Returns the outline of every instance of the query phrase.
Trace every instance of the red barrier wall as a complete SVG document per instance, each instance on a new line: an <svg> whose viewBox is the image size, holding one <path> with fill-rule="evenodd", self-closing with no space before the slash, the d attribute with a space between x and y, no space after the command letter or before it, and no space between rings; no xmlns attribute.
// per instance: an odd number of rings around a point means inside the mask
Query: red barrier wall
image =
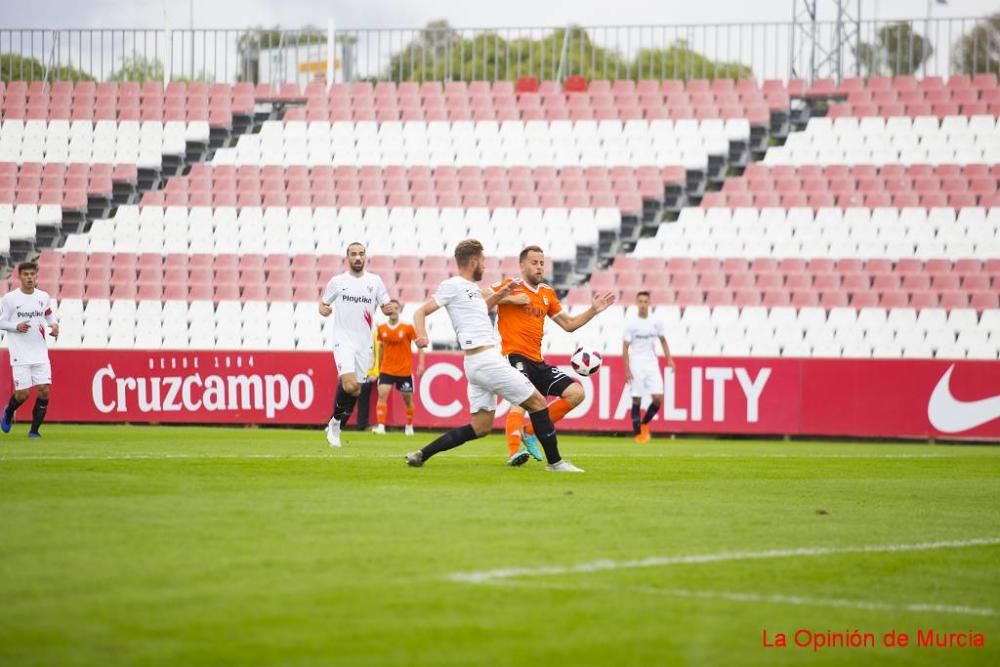
<svg viewBox="0 0 1000 667"><path fill-rule="evenodd" d="M666 432L971 439L1000 441L1000 361L684 358L678 360L676 376L666 371L664 407L653 424L653 431ZM332 355L322 352L188 352L83 350L52 350L54 386L48 420L83 422L152 422L322 424L330 417L335 377ZM418 380L416 426L443 427L465 423L467 412L461 355L451 353L428 354L426 373ZM562 430L627 431L629 400L619 358L607 358L599 374L582 379L588 399L559 425ZM0 384L5 396L11 391L10 374L5 372ZM397 394L390 421L402 414ZM31 401L19 413L27 419ZM9 363L3 350L0 363Z"/></svg>

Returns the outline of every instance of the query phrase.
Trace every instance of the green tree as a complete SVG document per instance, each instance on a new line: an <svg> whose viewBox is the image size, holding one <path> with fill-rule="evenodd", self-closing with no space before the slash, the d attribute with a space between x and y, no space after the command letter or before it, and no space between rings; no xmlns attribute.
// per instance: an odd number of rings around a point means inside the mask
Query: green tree
<svg viewBox="0 0 1000 667"><path fill-rule="evenodd" d="M96 81L94 77L87 73L66 65L60 65L49 69L47 73L50 81L71 81L75 82L84 81Z"/></svg>
<svg viewBox="0 0 1000 667"><path fill-rule="evenodd" d="M881 28L876 34L876 39L874 43L861 42L853 51L865 76L885 74L896 75L913 75L933 53L933 46L927 38L914 31L910 22L901 21Z"/></svg>
<svg viewBox="0 0 1000 667"><path fill-rule="evenodd" d="M133 58L129 57L123 58L121 66L110 75L109 80L116 82L131 82L162 81L164 76L163 62L158 59L148 59L143 56L137 56Z"/></svg>
<svg viewBox="0 0 1000 667"><path fill-rule="evenodd" d="M616 51L596 44L585 29L578 27L571 27L568 33L562 29L556 31L540 45L539 52L548 56L555 56L553 67L547 67L540 78L556 78L562 58L562 46L565 42L565 61L562 72L564 76L579 75L591 79L610 79L625 78L629 76L630 65L626 59Z"/></svg>
<svg viewBox="0 0 1000 667"><path fill-rule="evenodd" d="M971 31L960 38L953 49L952 58L953 68L959 72L971 75L990 72L1000 75L1000 13L996 13L975 25Z"/></svg>
<svg viewBox="0 0 1000 667"><path fill-rule="evenodd" d="M18 54L1 54L0 59L0 80L5 82L14 81L33 81L45 79L45 68L40 61L34 58L25 57Z"/></svg>
<svg viewBox="0 0 1000 667"><path fill-rule="evenodd" d="M92 76L80 70L64 65L60 65L47 69L38 59L26 57L16 54L0 54L0 80L5 82L14 81L60 80L75 81L94 81Z"/></svg>
<svg viewBox="0 0 1000 667"><path fill-rule="evenodd" d="M665 49L641 49L632 64L629 76L634 79L739 79L752 77L752 70L749 66L734 62L716 62L690 48L686 40L676 40Z"/></svg>
<svg viewBox="0 0 1000 667"><path fill-rule="evenodd" d="M557 29L539 39L523 38L508 40L493 32L482 32L470 37L464 37L442 20L430 24L408 45L392 56L384 77L397 81L416 80L504 80L529 75L544 79L555 79L559 75L582 75L588 78L618 78L629 75L629 63L617 52L595 44L586 30L576 27Z"/></svg>
<svg viewBox="0 0 1000 667"><path fill-rule="evenodd" d="M864 42L860 42L857 46L852 49L856 59L860 65L861 70L865 78L876 75L881 75L883 72L882 51L872 43Z"/></svg>

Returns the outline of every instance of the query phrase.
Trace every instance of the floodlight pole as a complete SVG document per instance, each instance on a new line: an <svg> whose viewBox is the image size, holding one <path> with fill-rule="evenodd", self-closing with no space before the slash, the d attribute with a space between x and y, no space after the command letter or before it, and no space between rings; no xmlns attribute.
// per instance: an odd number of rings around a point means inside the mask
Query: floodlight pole
<svg viewBox="0 0 1000 667"><path fill-rule="evenodd" d="M163 71L163 83L165 89L170 80L170 71L172 68L172 37L167 7L168 0L162 0L161 4L162 8L164 24L165 60Z"/></svg>
<svg viewBox="0 0 1000 667"><path fill-rule="evenodd" d="M195 77L195 46L194 23L193 9L194 7L194 0L189 0L189 22L191 45L191 77L193 81Z"/></svg>
<svg viewBox="0 0 1000 667"><path fill-rule="evenodd" d="M334 18L330 17L328 21L328 33L327 38L328 46L326 75L327 85L327 91L329 91L334 82L336 59L336 35Z"/></svg>
<svg viewBox="0 0 1000 667"><path fill-rule="evenodd" d="M789 78L802 78L810 82L818 78L831 77L839 84L845 74L845 49L857 50L860 45L861 0L856 0L856 10L853 16L847 9L851 0L793 0L790 67ZM824 25L819 19L821 4L831 9L834 15L832 23L826 25L829 43L824 43ZM860 74L860 61L855 54L854 74ZM796 40L801 40L801 48L796 47Z"/></svg>

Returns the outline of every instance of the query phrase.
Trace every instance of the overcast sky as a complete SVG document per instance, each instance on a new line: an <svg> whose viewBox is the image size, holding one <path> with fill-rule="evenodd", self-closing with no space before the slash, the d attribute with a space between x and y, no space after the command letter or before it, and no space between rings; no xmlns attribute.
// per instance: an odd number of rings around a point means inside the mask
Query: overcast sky
<svg viewBox="0 0 1000 667"><path fill-rule="evenodd" d="M631 25L771 21L788 21L791 17L792 0L579 0L572 1L504 0L243 0L95 0L0 0L0 28L161 28L164 24L164 5L168 6L167 14L173 27L189 26L189 6L193 3L195 28L237 28L262 25L298 28L308 24L325 25L332 14L340 28L396 27L407 28L423 26L427 21L444 18L457 27L545 26L573 23L584 25ZM863 18L923 18L926 13L926 0L862 0ZM949 0L948 5L938 5L934 0L934 17L977 17L1000 11L1000 0ZM819 0L821 14L831 18L831 0ZM848 0L855 7L857 0Z"/></svg>

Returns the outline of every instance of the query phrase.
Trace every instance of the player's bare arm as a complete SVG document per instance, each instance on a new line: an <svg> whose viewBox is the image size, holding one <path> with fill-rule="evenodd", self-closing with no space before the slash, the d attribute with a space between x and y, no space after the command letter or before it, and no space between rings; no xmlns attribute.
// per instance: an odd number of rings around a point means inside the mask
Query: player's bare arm
<svg viewBox="0 0 1000 667"><path fill-rule="evenodd" d="M319 307L319 312L321 316L326 317L332 314L333 310L332 306L324 302L320 302Z"/></svg>
<svg viewBox="0 0 1000 667"><path fill-rule="evenodd" d="M508 296L523 283L519 280L513 280L494 292L493 291L486 297L484 289L484 295L486 298L486 304L488 309L492 309L501 302L501 300Z"/></svg>
<svg viewBox="0 0 1000 667"><path fill-rule="evenodd" d="M526 305L530 304L530 300L527 294L519 293L517 294L512 294L503 298L499 301L499 305Z"/></svg>
<svg viewBox="0 0 1000 667"><path fill-rule="evenodd" d="M420 348L418 351L418 362L416 370L416 375L423 375L425 368L426 355L424 348Z"/></svg>
<svg viewBox="0 0 1000 667"><path fill-rule="evenodd" d="M5 320L0 326L4 330L13 333L26 333L30 328L30 323L26 321L21 322L16 325Z"/></svg>
<svg viewBox="0 0 1000 667"><path fill-rule="evenodd" d="M58 338L60 329L58 323L54 323L50 325L50 336L54 339Z"/></svg>
<svg viewBox="0 0 1000 667"><path fill-rule="evenodd" d="M626 384L631 383L632 378L629 361L629 349L630 345L628 341L624 341L622 351L622 360L624 371L624 376Z"/></svg>
<svg viewBox="0 0 1000 667"><path fill-rule="evenodd" d="M561 328L568 332L572 332L583 326L591 320L597 315L605 310L615 302L616 296L610 292L595 295L592 300L592 306L585 311L574 316L570 316L564 311L557 314L553 319Z"/></svg>
<svg viewBox="0 0 1000 667"><path fill-rule="evenodd" d="M414 341L418 348L424 348L428 346L429 340L426 328L426 317L436 311L440 308L436 301L430 300L418 308L414 314L414 328L418 337Z"/></svg>
<svg viewBox="0 0 1000 667"><path fill-rule="evenodd" d="M667 364L671 369L672 371L676 371L676 366L665 337L661 335L659 338L664 354Z"/></svg>
<svg viewBox="0 0 1000 667"><path fill-rule="evenodd" d="M486 287L488 288L481 288L480 291L481 296L486 300L487 306L487 311L496 311L496 304L490 305L489 299L495 294L492 288Z"/></svg>

